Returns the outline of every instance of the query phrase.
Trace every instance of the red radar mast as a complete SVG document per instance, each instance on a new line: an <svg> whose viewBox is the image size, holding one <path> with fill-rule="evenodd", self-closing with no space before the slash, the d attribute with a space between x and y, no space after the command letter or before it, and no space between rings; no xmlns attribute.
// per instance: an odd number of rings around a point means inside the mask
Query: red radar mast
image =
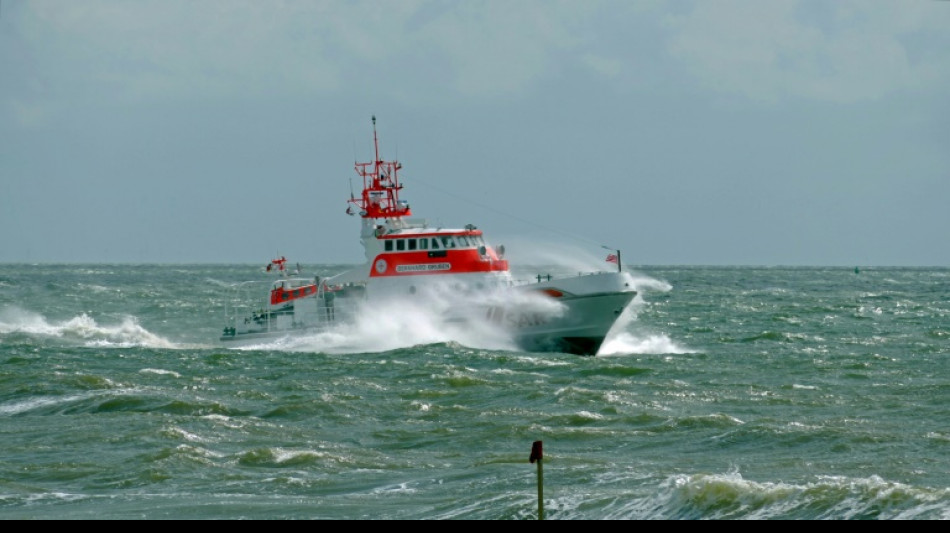
<svg viewBox="0 0 950 533"><path fill-rule="evenodd" d="M360 216L365 219L396 218L411 216L408 202L399 200L399 192L403 186L399 183L398 172L403 166L396 161L384 161L380 159L376 126L376 116L372 116L375 155L375 161L355 164L355 171L363 178L363 190L360 198L352 198L347 202L358 207ZM346 212L353 214L350 207Z"/></svg>
<svg viewBox="0 0 950 533"><path fill-rule="evenodd" d="M284 273L286 272L285 264L287 260L284 256L279 257L281 258L271 260L271 261L266 267L266 271L270 272L275 268L277 268L279 272Z"/></svg>

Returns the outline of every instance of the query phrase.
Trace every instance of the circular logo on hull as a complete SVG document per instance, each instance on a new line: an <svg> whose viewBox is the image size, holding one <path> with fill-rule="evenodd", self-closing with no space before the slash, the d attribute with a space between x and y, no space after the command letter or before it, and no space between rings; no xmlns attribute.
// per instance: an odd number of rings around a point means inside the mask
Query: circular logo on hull
<svg viewBox="0 0 950 533"><path fill-rule="evenodd" d="M386 270L388 265L385 259L379 259L376 263L375 267L376 271L380 274L383 274Z"/></svg>

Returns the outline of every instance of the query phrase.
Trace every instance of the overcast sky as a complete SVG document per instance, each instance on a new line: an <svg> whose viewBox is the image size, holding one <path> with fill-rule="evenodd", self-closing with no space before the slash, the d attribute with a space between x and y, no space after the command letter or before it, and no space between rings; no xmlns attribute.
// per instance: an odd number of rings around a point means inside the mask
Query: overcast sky
<svg viewBox="0 0 950 533"><path fill-rule="evenodd" d="M626 265L725 265L950 266L950 2L934 0L464 1L0 0L0 262L264 263L278 253L300 263L362 263L358 218L345 216L355 161L372 160L372 114L377 116L382 158L402 161L403 194L417 216L452 227L473 223L515 257L519 243L576 246L600 257L603 245L620 248Z"/></svg>

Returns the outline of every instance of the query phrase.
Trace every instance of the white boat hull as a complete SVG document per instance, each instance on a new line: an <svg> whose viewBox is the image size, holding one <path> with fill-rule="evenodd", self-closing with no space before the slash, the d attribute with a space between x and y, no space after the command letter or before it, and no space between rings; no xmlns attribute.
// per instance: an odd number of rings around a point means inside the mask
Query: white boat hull
<svg viewBox="0 0 950 533"><path fill-rule="evenodd" d="M600 347L622 312L633 299L636 293L611 293L577 297L563 302L568 308L564 315L542 323L525 327L512 326L516 342L525 350L545 352L553 351L586 355L596 355Z"/></svg>
<svg viewBox="0 0 950 533"><path fill-rule="evenodd" d="M441 316L446 325L492 328L510 337L519 348L533 352L560 352L594 356L620 315L636 296L628 276L620 273L597 273L516 286L490 293L480 293L456 300ZM268 339L325 332L343 324L351 324L366 313L367 305L378 306L383 298L367 299L362 290L349 297L345 290L328 303L321 295L299 299L292 306L272 315L259 314L227 328L220 341L234 345L256 344ZM427 297L425 292L402 296L404 305L413 304ZM390 303L394 300L390 294L384 300Z"/></svg>
<svg viewBox="0 0 950 533"><path fill-rule="evenodd" d="M624 274L603 272L518 286L515 290L526 295L536 295L542 298L510 302L500 305L490 306L485 313L486 318L509 332L519 346L528 351L550 352L554 351L584 355L595 355L622 312L633 300L637 293L632 287L630 277Z"/></svg>

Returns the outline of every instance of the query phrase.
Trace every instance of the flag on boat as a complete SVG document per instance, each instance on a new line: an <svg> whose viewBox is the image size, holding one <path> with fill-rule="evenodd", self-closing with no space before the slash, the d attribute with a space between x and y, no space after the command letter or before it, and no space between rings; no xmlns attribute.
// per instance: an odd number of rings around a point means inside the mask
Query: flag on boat
<svg viewBox="0 0 950 533"><path fill-rule="evenodd" d="M619 257L615 254L609 254L606 258L606 262L611 263L615 263L615 264L619 262Z"/></svg>

